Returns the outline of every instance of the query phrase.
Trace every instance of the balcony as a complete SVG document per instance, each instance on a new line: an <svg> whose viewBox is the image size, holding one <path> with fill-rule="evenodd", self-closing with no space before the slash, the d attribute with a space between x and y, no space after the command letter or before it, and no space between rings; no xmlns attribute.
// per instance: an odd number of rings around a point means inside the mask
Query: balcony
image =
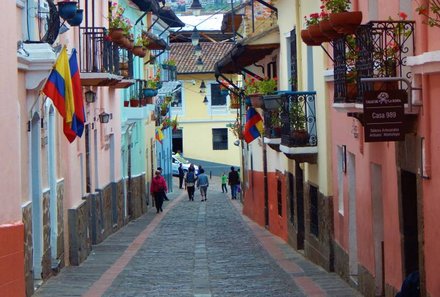
<svg viewBox="0 0 440 297"><path fill-rule="evenodd" d="M351 114L363 114L364 100L366 92L375 91L388 91L400 89L407 90L412 77L410 68L407 64L407 57L414 55L414 21L372 21L364 25L360 25L355 34L342 37L333 41L334 79L334 99L333 108ZM406 113L417 113L417 109L411 107L411 102L405 101Z"/></svg>
<svg viewBox="0 0 440 297"><path fill-rule="evenodd" d="M121 87L125 88L133 84L132 78L133 76L133 58L132 53L110 41L105 36L105 28L101 27L80 27L79 56L79 64L81 75L81 82L83 86L111 86L119 88ZM126 68L122 70L120 66L126 62Z"/></svg>
<svg viewBox="0 0 440 297"><path fill-rule="evenodd" d="M316 163L318 150L317 145L316 112L315 104L316 92L284 92L280 95L283 97L280 114L281 118L281 140L279 148L288 158L296 160L298 162L303 162Z"/></svg>

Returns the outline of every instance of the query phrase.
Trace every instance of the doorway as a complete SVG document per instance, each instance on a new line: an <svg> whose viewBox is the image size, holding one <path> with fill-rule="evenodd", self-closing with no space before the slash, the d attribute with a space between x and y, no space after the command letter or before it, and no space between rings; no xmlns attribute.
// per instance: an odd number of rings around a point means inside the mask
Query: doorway
<svg viewBox="0 0 440 297"><path fill-rule="evenodd" d="M348 161L347 168L349 185L348 183L349 205L349 268L349 274L352 281L357 285L358 281L357 279L358 275L358 266L357 233L357 227L356 204L356 172L355 155L349 152L348 157Z"/></svg>
<svg viewBox="0 0 440 297"><path fill-rule="evenodd" d="M371 164L371 183L370 185L372 193L373 234L374 238L374 245L375 267L375 284L376 288L375 292L375 296L384 296L385 279L384 260L384 237L383 208L382 185L382 169L380 165L376 164Z"/></svg>
<svg viewBox="0 0 440 297"><path fill-rule="evenodd" d="M304 250L304 236L305 232L304 211L304 175L303 171L299 165L299 163L295 162L295 191L297 199L296 198L297 206L296 204L298 224L297 225L297 238L298 250Z"/></svg>
<svg viewBox="0 0 440 297"><path fill-rule="evenodd" d="M177 129L177 130L172 132L172 151L176 153L179 152L181 153L179 154L183 154L183 130L181 129Z"/></svg>
<svg viewBox="0 0 440 297"><path fill-rule="evenodd" d="M417 181L416 174L403 170L401 172L401 192L402 214L401 229L403 241L404 275L406 276L412 272L419 270L419 257L418 253L419 249L418 242L418 223L417 200Z"/></svg>

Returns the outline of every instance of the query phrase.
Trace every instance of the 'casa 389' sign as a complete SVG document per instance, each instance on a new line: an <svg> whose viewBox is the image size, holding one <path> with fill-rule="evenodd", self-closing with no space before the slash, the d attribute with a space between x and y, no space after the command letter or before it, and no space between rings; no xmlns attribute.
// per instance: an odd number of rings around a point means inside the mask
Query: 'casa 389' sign
<svg viewBox="0 0 440 297"><path fill-rule="evenodd" d="M393 90L391 91L375 91L365 92L364 99L364 122L365 142L398 141L404 140L404 104L407 99L407 93L403 90Z"/></svg>

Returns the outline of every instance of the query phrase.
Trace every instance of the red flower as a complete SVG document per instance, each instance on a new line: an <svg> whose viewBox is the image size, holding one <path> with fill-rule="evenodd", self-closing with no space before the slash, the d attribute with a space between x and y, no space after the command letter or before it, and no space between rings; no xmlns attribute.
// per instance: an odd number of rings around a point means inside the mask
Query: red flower
<svg viewBox="0 0 440 297"><path fill-rule="evenodd" d="M402 12L401 11L398 15L401 19L402 20L406 20L408 16L406 13Z"/></svg>

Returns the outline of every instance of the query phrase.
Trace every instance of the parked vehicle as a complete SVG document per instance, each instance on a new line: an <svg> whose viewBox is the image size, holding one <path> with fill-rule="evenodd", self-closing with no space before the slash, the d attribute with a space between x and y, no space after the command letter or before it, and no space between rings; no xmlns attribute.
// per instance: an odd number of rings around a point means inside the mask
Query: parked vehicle
<svg viewBox="0 0 440 297"><path fill-rule="evenodd" d="M189 171L188 170L191 164L191 162L186 159L179 154L174 154L173 152L172 157L172 173L174 176L178 176L179 172L178 171L179 165L182 164L182 167L185 173ZM197 173L198 175L198 166L196 165L194 165L196 175Z"/></svg>

